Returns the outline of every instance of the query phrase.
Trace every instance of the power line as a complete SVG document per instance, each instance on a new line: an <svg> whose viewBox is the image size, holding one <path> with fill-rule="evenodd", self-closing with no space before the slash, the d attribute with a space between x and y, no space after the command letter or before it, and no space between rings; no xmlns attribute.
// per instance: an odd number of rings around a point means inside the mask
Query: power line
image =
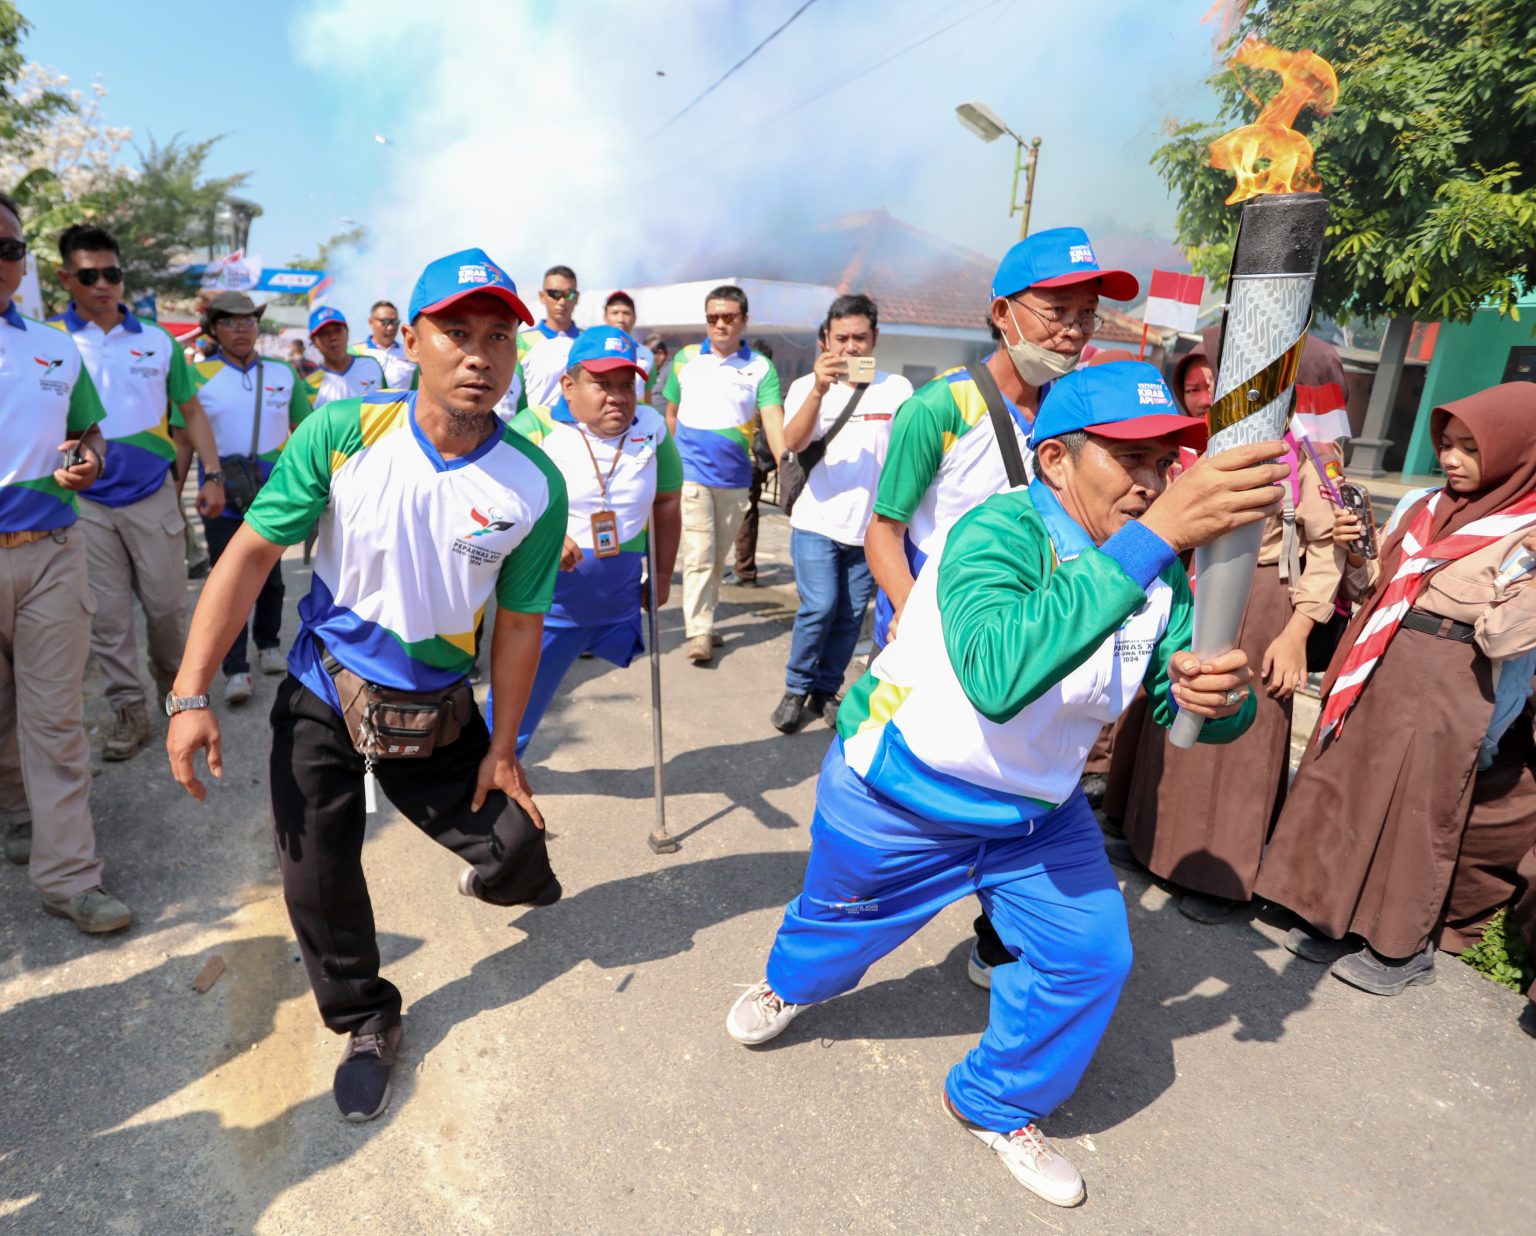
<svg viewBox="0 0 1536 1236"><path fill-rule="evenodd" d="M741 59L729 68L725 73L661 126L651 137L658 136L693 108L737 71L798 18L816 1L806 0L785 21L757 44Z"/></svg>

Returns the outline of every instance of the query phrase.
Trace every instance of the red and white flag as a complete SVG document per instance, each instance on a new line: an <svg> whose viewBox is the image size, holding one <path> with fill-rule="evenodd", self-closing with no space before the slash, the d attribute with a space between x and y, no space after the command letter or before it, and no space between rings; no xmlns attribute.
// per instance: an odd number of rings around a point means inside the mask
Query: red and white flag
<svg viewBox="0 0 1536 1236"><path fill-rule="evenodd" d="M1290 430L1294 438L1322 442L1331 442L1352 437L1352 432L1347 412L1344 390L1336 382L1317 386L1298 384L1294 387L1296 399Z"/></svg>
<svg viewBox="0 0 1536 1236"><path fill-rule="evenodd" d="M1147 299L1144 306L1144 323L1148 326L1160 326L1188 332L1196 330L1205 281L1203 277L1153 269Z"/></svg>

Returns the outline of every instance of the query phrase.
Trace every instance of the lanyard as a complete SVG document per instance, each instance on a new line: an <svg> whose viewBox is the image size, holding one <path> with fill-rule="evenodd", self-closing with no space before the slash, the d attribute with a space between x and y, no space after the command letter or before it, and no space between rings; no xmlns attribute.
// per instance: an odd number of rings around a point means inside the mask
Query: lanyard
<svg viewBox="0 0 1536 1236"><path fill-rule="evenodd" d="M608 494L608 486L612 479L618 463L623 453L623 445L622 436L605 478L602 474L586 430L578 424L575 427L588 452L594 471L594 475L599 484L602 501L605 509L612 509Z"/></svg>

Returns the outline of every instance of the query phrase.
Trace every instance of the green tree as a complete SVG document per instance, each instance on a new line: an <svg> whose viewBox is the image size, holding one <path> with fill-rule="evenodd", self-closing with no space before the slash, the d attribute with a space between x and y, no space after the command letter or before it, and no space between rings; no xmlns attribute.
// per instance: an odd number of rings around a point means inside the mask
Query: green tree
<svg viewBox="0 0 1536 1236"><path fill-rule="evenodd" d="M1251 34L1286 50L1312 49L1331 62L1339 78L1338 104L1326 118L1303 112L1296 128L1308 134L1332 213L1316 300L1318 309L1342 321L1358 316L1467 321L1481 304L1514 314L1516 298L1536 284L1536 0L1349 0L1262 0L1248 8L1232 39ZM1258 109L1249 93L1267 99L1280 84L1272 74L1220 72L1209 80L1220 102L1215 120L1169 125L1169 138L1152 159L1179 199L1178 235L1199 272L1224 277L1237 227L1240 208L1224 204L1232 178L1209 166L1208 144L1216 135L1252 120Z"/></svg>
<svg viewBox="0 0 1536 1236"><path fill-rule="evenodd" d="M31 27L11 0L0 0L0 161L16 152L30 149L52 119L71 110L71 100L63 93L52 89L29 93L24 90L22 80L26 62L21 51L22 40Z"/></svg>

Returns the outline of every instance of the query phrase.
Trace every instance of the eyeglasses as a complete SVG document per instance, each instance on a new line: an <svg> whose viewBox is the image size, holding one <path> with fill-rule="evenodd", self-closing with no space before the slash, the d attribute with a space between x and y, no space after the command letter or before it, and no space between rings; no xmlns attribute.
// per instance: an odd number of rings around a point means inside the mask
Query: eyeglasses
<svg viewBox="0 0 1536 1236"><path fill-rule="evenodd" d="M399 327L400 321L398 317L389 318L379 317L375 316L369 320L382 327Z"/></svg>
<svg viewBox="0 0 1536 1236"><path fill-rule="evenodd" d="M0 239L0 260L11 262L23 260L28 250L28 246L25 240L10 238Z"/></svg>
<svg viewBox="0 0 1536 1236"><path fill-rule="evenodd" d="M115 265L104 268L87 268L72 273L71 277L83 286L92 287L100 280L109 285L117 285L122 283L124 275L123 270Z"/></svg>
<svg viewBox="0 0 1536 1236"><path fill-rule="evenodd" d="M1042 311L1020 300L1009 298L1010 302L1024 308L1033 314L1056 334L1065 333L1075 328L1085 335L1092 335L1105 324L1105 318L1096 311L1087 310L1074 314L1069 311L1052 308Z"/></svg>
<svg viewBox="0 0 1536 1236"><path fill-rule="evenodd" d="M576 289L568 290L544 288L541 293L546 297L557 302L568 300L574 305L578 301L579 293Z"/></svg>
<svg viewBox="0 0 1536 1236"><path fill-rule="evenodd" d="M728 313L705 313L705 320L710 325L728 325L740 319L742 315L738 311Z"/></svg>
<svg viewBox="0 0 1536 1236"><path fill-rule="evenodd" d="M258 318L254 315L224 315L217 320L216 325L242 329L248 329L255 328L258 324Z"/></svg>

